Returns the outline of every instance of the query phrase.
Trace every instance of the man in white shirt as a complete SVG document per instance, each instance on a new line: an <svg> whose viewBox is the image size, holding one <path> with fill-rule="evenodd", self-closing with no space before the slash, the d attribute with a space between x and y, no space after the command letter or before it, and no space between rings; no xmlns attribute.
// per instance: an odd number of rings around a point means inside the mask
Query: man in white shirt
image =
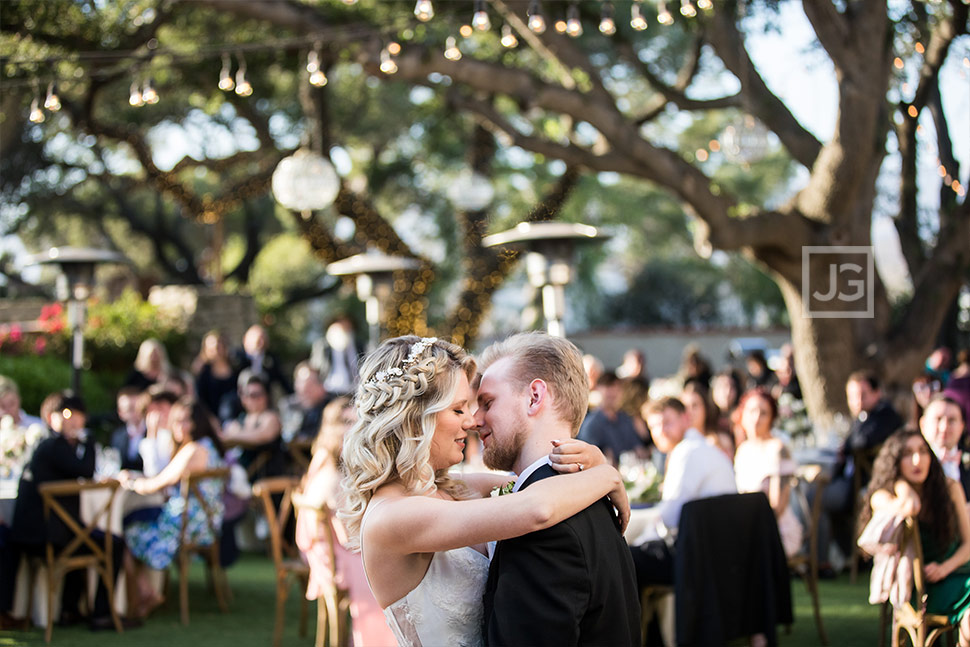
<svg viewBox="0 0 970 647"><path fill-rule="evenodd" d="M964 454L958 443L964 432L965 426L963 411L958 402L943 394L936 394L928 403L919 421L920 431L938 458L946 476L961 483L969 501L970 495L970 460L964 461Z"/></svg>
<svg viewBox="0 0 970 647"><path fill-rule="evenodd" d="M650 510L655 516L631 547L638 583L641 589L648 585L673 585L673 546L682 507L687 501L737 492L732 463L719 448L709 443L701 433L690 426L689 417L682 402L672 396L649 402L644 406L644 415L656 448L667 456L661 503Z"/></svg>

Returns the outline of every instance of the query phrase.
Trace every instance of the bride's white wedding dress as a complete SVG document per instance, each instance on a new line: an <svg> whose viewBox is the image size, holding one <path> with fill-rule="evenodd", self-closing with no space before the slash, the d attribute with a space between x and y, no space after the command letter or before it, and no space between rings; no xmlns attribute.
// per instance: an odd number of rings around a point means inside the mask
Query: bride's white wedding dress
<svg viewBox="0 0 970 647"><path fill-rule="evenodd" d="M482 647L483 595L490 563L487 557L470 546L435 553L423 578L413 590L383 610L386 621L396 638L400 647ZM361 525L365 523L372 506L368 506Z"/></svg>
<svg viewBox="0 0 970 647"><path fill-rule="evenodd" d="M489 559L473 548L466 547L435 553L424 577L418 585L404 597L384 609L385 618L401 647L480 647L483 643L482 631L483 603L482 599L489 568Z"/></svg>

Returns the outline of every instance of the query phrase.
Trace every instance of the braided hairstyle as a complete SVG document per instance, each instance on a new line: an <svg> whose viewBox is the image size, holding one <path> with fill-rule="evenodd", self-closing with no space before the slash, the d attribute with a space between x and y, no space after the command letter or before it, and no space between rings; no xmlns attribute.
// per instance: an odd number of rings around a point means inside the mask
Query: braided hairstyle
<svg viewBox="0 0 970 647"><path fill-rule="evenodd" d="M442 340L424 339L411 335L387 340L363 360L355 401L358 419L345 436L342 453L345 475L341 483L344 496L338 515L348 531L350 548L358 548L361 522L365 510L375 491L386 483L401 482L410 493L427 494L441 489L455 498L468 498L470 494L463 483L449 477L446 469L435 472L430 463L430 450L438 412L445 410L453 401L463 372L470 381L476 373L476 361L460 347Z"/></svg>

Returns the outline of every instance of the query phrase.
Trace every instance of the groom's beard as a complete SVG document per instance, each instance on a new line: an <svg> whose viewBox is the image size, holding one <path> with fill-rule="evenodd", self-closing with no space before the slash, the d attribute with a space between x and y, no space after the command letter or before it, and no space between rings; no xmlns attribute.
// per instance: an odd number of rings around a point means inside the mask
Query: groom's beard
<svg viewBox="0 0 970 647"><path fill-rule="evenodd" d="M503 441L499 440L493 432L491 436L491 442L483 451L483 462L488 468L503 471L511 471L520 454L526 438L525 429L525 416L521 415L509 425L515 430L512 435Z"/></svg>

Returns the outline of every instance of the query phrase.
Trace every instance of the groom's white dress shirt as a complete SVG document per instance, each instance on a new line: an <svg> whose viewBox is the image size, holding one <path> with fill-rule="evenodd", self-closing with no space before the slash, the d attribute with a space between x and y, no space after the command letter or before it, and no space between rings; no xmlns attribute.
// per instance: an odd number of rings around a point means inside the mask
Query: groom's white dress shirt
<svg viewBox="0 0 970 647"><path fill-rule="evenodd" d="M709 443L701 433L692 428L686 431L684 437L669 454L663 483L662 501L649 510L653 519L632 544L638 545L661 538L672 538L678 526L682 507L687 501L737 492L735 477L732 464L723 451Z"/></svg>

